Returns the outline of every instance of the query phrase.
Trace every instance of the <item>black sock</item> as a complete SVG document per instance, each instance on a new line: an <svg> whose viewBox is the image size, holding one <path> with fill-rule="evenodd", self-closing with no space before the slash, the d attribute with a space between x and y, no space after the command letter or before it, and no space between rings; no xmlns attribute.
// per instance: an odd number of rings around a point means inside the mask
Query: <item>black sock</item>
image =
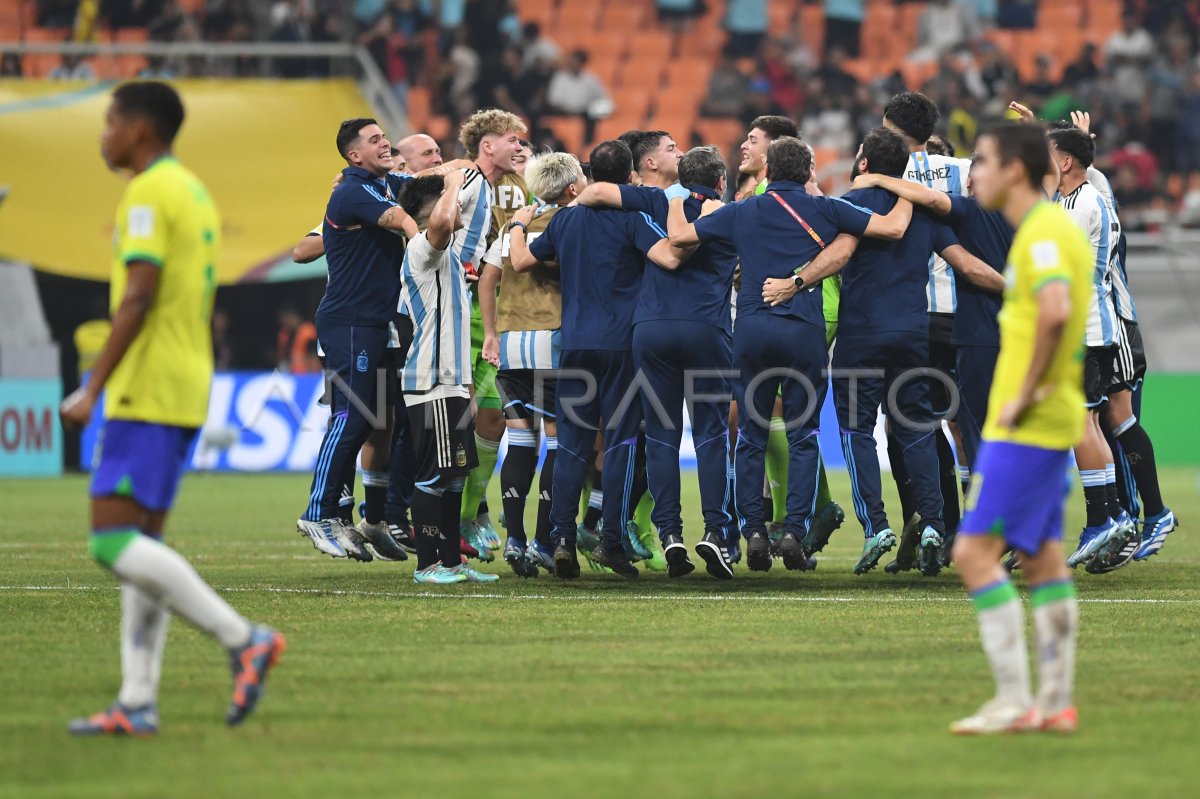
<svg viewBox="0 0 1200 799"><path fill-rule="evenodd" d="M1084 486L1084 492L1087 524L1088 528L1104 525L1109 516L1107 488L1104 484L1092 486Z"/></svg>
<svg viewBox="0 0 1200 799"><path fill-rule="evenodd" d="M489 514L489 509L486 497L480 501L478 506L476 518Z"/></svg>
<svg viewBox="0 0 1200 799"><path fill-rule="evenodd" d="M438 541L438 549L441 562L447 568L455 568L462 563L460 544L461 526L462 487L458 486L457 491L446 490L441 499L441 536Z"/></svg>
<svg viewBox="0 0 1200 799"><path fill-rule="evenodd" d="M1105 487L1108 506L1108 516L1113 519L1119 518L1123 510L1116 481L1106 483Z"/></svg>
<svg viewBox="0 0 1200 799"><path fill-rule="evenodd" d="M943 498L943 517L946 531L953 533L957 531L960 520L959 481L957 466L953 449L947 437L942 431L938 429L935 433L939 463L941 490Z"/></svg>
<svg viewBox="0 0 1200 799"><path fill-rule="evenodd" d="M596 531L602 517L603 511L602 507L593 507L590 501L590 493L589 496L589 503L583 519L583 523L584 527L591 531ZM603 485L602 472L602 468L595 468L593 474L591 485L591 492L598 492L603 493L602 487Z"/></svg>
<svg viewBox="0 0 1200 799"><path fill-rule="evenodd" d="M523 543L527 540L524 518L527 499L532 483L537 464L538 450L533 446L510 446L501 468L500 483L507 535Z"/></svg>
<svg viewBox="0 0 1200 799"><path fill-rule="evenodd" d="M438 539L441 532L441 497L419 489L414 491L410 506L413 522L413 530L417 555L417 569L422 570L437 563L439 558Z"/></svg>
<svg viewBox="0 0 1200 799"><path fill-rule="evenodd" d="M887 449L893 476L902 506L903 524L907 524L909 519L917 512L916 504L904 459L902 447L894 435L889 431L887 437Z"/></svg>
<svg viewBox="0 0 1200 799"><path fill-rule="evenodd" d="M1117 437L1121 447L1125 454L1142 503L1145 517L1149 518L1162 512L1163 506L1155 460L1154 448L1151 440L1139 421L1135 423Z"/></svg>
<svg viewBox="0 0 1200 799"><path fill-rule="evenodd" d="M535 536L538 543L545 549L550 549L552 545L552 527L550 518L552 491L553 473L557 449L548 449L543 463L539 481L539 500Z"/></svg>
<svg viewBox="0 0 1200 799"><path fill-rule="evenodd" d="M383 518L388 489L386 485L380 486L364 486L365 502L364 517L368 524L378 524Z"/></svg>

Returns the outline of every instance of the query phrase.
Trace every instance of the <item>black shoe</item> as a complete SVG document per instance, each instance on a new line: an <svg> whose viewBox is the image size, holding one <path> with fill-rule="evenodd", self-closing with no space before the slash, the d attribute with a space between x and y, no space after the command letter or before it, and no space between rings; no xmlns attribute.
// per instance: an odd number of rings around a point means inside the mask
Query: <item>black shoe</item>
<svg viewBox="0 0 1200 799"><path fill-rule="evenodd" d="M768 537L764 531L759 530L752 533L747 540L746 555L747 566L752 571L760 571L765 572L770 570L772 563L770 550L771 546Z"/></svg>
<svg viewBox="0 0 1200 799"><path fill-rule="evenodd" d="M623 548L620 544L614 545L604 541L592 551L591 559L601 565L609 568L617 574L628 579L636 579L639 575L639 571L630 561Z"/></svg>
<svg viewBox="0 0 1200 799"><path fill-rule="evenodd" d="M899 545L896 551L896 559L884 566L884 571L889 574L894 574L911 570L917 566L917 552L920 541L919 524L919 516L914 514L907 522L903 528Z"/></svg>
<svg viewBox="0 0 1200 799"><path fill-rule="evenodd" d="M690 560L681 535L672 533L664 536L662 540L664 555L668 565L668 576L673 579L683 577L695 571L695 566Z"/></svg>
<svg viewBox="0 0 1200 799"><path fill-rule="evenodd" d="M1010 551L1007 555L1002 563L1004 569L1011 574L1015 570L1020 569L1020 562L1016 551Z"/></svg>
<svg viewBox="0 0 1200 799"><path fill-rule="evenodd" d="M786 570L807 570L809 557L803 546L793 531L789 530L783 534L778 545L778 549Z"/></svg>
<svg viewBox="0 0 1200 799"><path fill-rule="evenodd" d="M952 551L956 535L956 531L948 531L944 534L940 557L942 568L949 568L952 562Z"/></svg>
<svg viewBox="0 0 1200 799"><path fill-rule="evenodd" d="M845 514L842 508L835 502L831 501L819 510L814 516L811 522L809 531L805 536L802 543L805 551L814 554L821 551L828 542L833 532L841 526L845 518Z"/></svg>
<svg viewBox="0 0 1200 799"><path fill-rule="evenodd" d="M553 556L555 564L555 575L561 579L577 579L580 574L580 568L574 544L565 540L560 540L554 551Z"/></svg>
<svg viewBox="0 0 1200 799"><path fill-rule="evenodd" d="M389 531L394 541L406 552L410 554L416 554L415 542L412 535L412 529L411 524L406 517L397 521L388 521Z"/></svg>
<svg viewBox="0 0 1200 799"><path fill-rule="evenodd" d="M721 532L710 527L696 547L696 553L706 562L706 569L709 574L717 579L728 580L733 579L733 572L732 565L729 560L728 549Z"/></svg>

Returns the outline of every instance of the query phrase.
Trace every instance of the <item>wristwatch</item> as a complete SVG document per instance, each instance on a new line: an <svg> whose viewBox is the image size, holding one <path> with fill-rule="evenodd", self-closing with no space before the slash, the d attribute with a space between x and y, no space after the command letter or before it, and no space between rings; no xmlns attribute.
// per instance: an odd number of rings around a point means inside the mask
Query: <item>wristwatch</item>
<svg viewBox="0 0 1200 799"><path fill-rule="evenodd" d="M527 226L526 224L516 220L512 220L508 225L507 228L510 232L515 227L519 227L525 232L527 232Z"/></svg>
<svg viewBox="0 0 1200 799"><path fill-rule="evenodd" d="M803 289L805 284L803 276L800 274L794 274L792 278L797 291Z"/></svg>

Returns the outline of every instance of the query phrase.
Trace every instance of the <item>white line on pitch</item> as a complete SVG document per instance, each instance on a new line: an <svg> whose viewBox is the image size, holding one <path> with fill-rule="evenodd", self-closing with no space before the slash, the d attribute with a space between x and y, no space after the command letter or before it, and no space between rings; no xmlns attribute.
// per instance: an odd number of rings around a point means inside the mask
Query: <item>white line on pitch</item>
<svg viewBox="0 0 1200 799"><path fill-rule="evenodd" d="M438 599L573 602L583 601L592 602L609 600L630 601L720 602L725 601L824 603L960 603L969 601L967 597L933 596L917 596L873 593L851 596L761 595L696 595L688 594L666 595L622 594L558 594L442 593L429 591L393 592L260 586L256 587L217 587L218 591L229 593L266 593L367 598L404 599ZM75 585L52 586L38 585L0 585L0 591L16 592L25 591L117 591L119 586L97 586ZM1102 604L1198 604L1200 599L1116 598L1079 598L1079 603Z"/></svg>

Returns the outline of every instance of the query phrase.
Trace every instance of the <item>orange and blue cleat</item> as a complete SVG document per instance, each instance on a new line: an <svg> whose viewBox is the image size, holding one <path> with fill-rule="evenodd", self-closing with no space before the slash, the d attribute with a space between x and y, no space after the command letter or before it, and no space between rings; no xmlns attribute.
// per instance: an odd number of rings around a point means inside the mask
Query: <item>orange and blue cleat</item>
<svg viewBox="0 0 1200 799"><path fill-rule="evenodd" d="M257 626L252 631L250 641L244 646L231 652L231 668L234 679L234 690L225 721L230 726L238 725L253 712L264 693L267 673L278 661L286 647L286 641L283 635L267 627Z"/></svg>
<svg viewBox="0 0 1200 799"><path fill-rule="evenodd" d="M88 717L75 719L69 722L69 733L80 736L105 735L148 737L156 734L158 730L158 719L155 705L151 704L138 709L126 708L120 702L116 702L106 710Z"/></svg>

